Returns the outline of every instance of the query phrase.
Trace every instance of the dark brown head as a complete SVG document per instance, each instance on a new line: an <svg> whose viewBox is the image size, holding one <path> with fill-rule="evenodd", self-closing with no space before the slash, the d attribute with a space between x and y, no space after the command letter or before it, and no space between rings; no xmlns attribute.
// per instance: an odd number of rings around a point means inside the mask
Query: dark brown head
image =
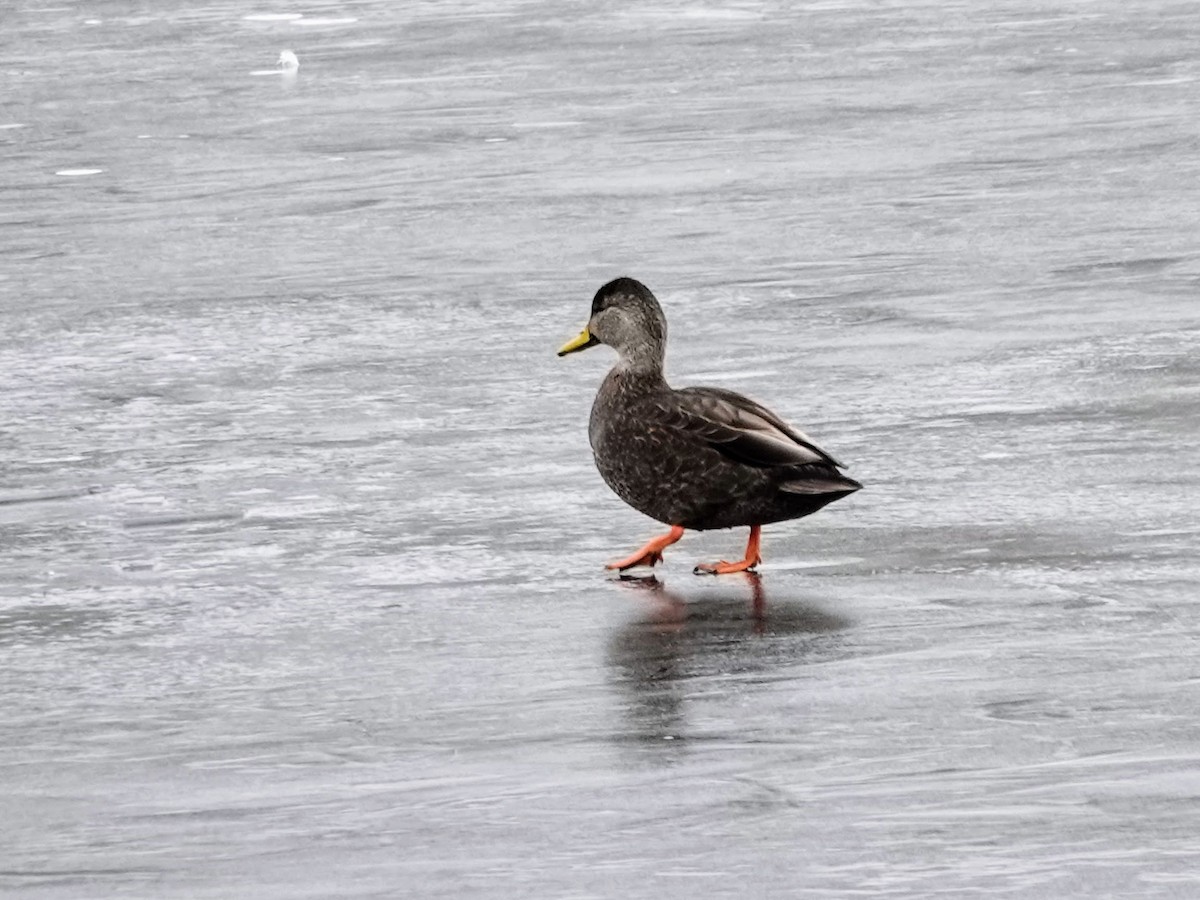
<svg viewBox="0 0 1200 900"><path fill-rule="evenodd" d="M599 343L605 344L617 350L623 364L638 368L648 367L661 369L665 348L667 329L665 317L657 301L648 288L632 278L622 277L607 283L595 295L588 324L580 334L557 351L559 356L585 349Z"/></svg>

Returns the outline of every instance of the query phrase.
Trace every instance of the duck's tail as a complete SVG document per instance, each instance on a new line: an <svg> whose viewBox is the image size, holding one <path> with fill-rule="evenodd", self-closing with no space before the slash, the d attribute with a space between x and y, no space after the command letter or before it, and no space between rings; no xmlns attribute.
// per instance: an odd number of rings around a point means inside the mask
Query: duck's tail
<svg viewBox="0 0 1200 900"><path fill-rule="evenodd" d="M831 466L815 465L801 467L778 485L778 489L787 493L806 495L837 494L843 495L855 492L863 487L860 482L843 474Z"/></svg>

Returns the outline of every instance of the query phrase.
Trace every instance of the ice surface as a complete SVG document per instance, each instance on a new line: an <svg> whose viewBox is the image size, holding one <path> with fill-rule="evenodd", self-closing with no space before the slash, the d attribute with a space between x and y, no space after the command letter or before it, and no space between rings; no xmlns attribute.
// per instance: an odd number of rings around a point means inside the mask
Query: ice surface
<svg viewBox="0 0 1200 900"><path fill-rule="evenodd" d="M0 663L3 679L0 894L18 898L587 897L1192 897L1200 893L1200 642L1197 431L1200 426L1200 161L1196 149L1199 20L1190 4L1097 2L724 4L329 3L298 7L170 1L130 8L17 5L0 30L6 105L0 116ZM849 465L866 489L807 520L766 528L762 578L695 579L691 566L741 550L744 533L687 535L653 581L614 582L601 569L657 529L610 495L590 464L585 421L608 351L557 359L603 281L623 273L643 279L662 299L671 323L670 373L740 390L771 404ZM305 61L295 80L246 77L285 46Z"/></svg>

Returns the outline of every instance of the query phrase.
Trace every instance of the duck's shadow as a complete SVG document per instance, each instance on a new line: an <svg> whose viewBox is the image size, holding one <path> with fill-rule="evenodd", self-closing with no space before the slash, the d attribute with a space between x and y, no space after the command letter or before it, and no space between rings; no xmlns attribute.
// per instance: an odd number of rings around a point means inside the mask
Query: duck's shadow
<svg viewBox="0 0 1200 900"><path fill-rule="evenodd" d="M623 697L624 722L618 739L635 743L686 742L691 734L686 718L689 697L725 692L746 692L766 683L794 677L794 666L838 656L843 633L853 622L807 603L770 598L760 575L746 572L738 579L723 579L716 590L698 590L691 596L670 588L655 578L622 578L618 585L643 595L646 608L614 634L608 645L607 660L614 683Z"/></svg>

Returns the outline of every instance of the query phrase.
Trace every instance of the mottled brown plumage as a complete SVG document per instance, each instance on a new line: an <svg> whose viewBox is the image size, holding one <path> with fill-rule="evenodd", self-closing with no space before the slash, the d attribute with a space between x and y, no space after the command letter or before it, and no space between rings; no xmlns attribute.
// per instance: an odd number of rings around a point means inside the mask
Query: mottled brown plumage
<svg viewBox="0 0 1200 900"><path fill-rule="evenodd" d="M660 561L662 549L679 538L684 528L699 530L751 526L751 545L742 561L697 567L698 572L729 572L751 568L758 563L758 537L760 525L806 516L862 487L839 471L839 462L762 405L734 392L712 387L670 388L663 375L667 325L658 302L645 286L631 278L620 278L601 287L594 299L587 328L558 352L560 356L604 342L618 351L619 359L602 384L592 408L589 435L597 466L606 483L631 507L672 527L672 532L609 568L623 568Z"/></svg>

